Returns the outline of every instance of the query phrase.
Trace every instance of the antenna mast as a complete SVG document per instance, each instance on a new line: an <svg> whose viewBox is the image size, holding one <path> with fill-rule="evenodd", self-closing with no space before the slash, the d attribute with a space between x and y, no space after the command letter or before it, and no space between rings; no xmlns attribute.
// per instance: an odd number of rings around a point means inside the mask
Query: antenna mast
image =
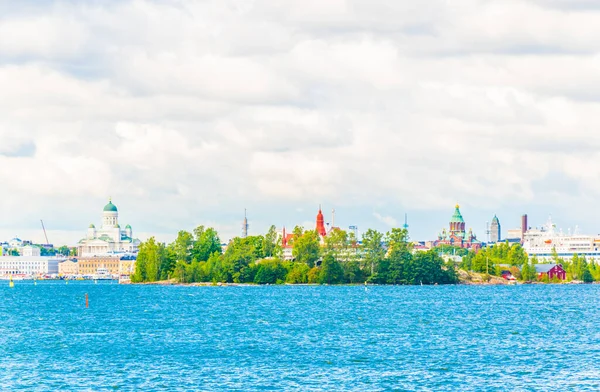
<svg viewBox="0 0 600 392"><path fill-rule="evenodd" d="M242 226L242 238L246 238L248 235L248 226L249 228L247 217L247 212L245 208L244 211L244 218Z"/></svg>

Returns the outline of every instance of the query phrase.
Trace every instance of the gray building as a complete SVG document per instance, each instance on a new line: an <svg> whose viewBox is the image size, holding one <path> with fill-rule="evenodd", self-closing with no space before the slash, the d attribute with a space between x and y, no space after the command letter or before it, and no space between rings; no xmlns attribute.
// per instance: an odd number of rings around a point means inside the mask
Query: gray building
<svg viewBox="0 0 600 392"><path fill-rule="evenodd" d="M490 226L490 242L495 243L500 242L501 238L501 226L499 220L495 214Z"/></svg>

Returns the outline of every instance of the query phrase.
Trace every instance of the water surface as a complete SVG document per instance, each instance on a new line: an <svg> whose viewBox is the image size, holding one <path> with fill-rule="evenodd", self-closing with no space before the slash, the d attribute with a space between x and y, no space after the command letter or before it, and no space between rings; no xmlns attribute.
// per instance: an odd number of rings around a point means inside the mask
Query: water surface
<svg viewBox="0 0 600 392"><path fill-rule="evenodd" d="M455 390L470 391L493 390L600 390L600 285L463 286L371 287L285 286L249 287L207 287L143 286L85 282L17 282L12 290L5 281L0 283L0 389L11 390L292 390ZM90 309L85 308L85 293L89 293Z"/></svg>

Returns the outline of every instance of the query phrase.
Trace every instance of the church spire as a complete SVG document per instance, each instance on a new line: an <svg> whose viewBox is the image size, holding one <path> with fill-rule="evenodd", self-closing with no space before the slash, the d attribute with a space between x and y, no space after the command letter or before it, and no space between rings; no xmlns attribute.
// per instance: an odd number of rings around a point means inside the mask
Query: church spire
<svg viewBox="0 0 600 392"><path fill-rule="evenodd" d="M326 231L324 223L324 217L321 209L321 205L319 205L319 209L316 220L316 229L317 233L321 236L325 236L326 235Z"/></svg>

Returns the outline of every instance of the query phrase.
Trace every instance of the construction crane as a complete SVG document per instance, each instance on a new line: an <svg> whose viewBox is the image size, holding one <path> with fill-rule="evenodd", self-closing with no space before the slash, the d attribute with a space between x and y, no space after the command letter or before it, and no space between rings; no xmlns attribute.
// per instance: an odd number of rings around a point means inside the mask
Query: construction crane
<svg viewBox="0 0 600 392"><path fill-rule="evenodd" d="M46 245L50 244L49 243L46 231L44 225L43 220L40 220L44 234L46 242Z"/></svg>

